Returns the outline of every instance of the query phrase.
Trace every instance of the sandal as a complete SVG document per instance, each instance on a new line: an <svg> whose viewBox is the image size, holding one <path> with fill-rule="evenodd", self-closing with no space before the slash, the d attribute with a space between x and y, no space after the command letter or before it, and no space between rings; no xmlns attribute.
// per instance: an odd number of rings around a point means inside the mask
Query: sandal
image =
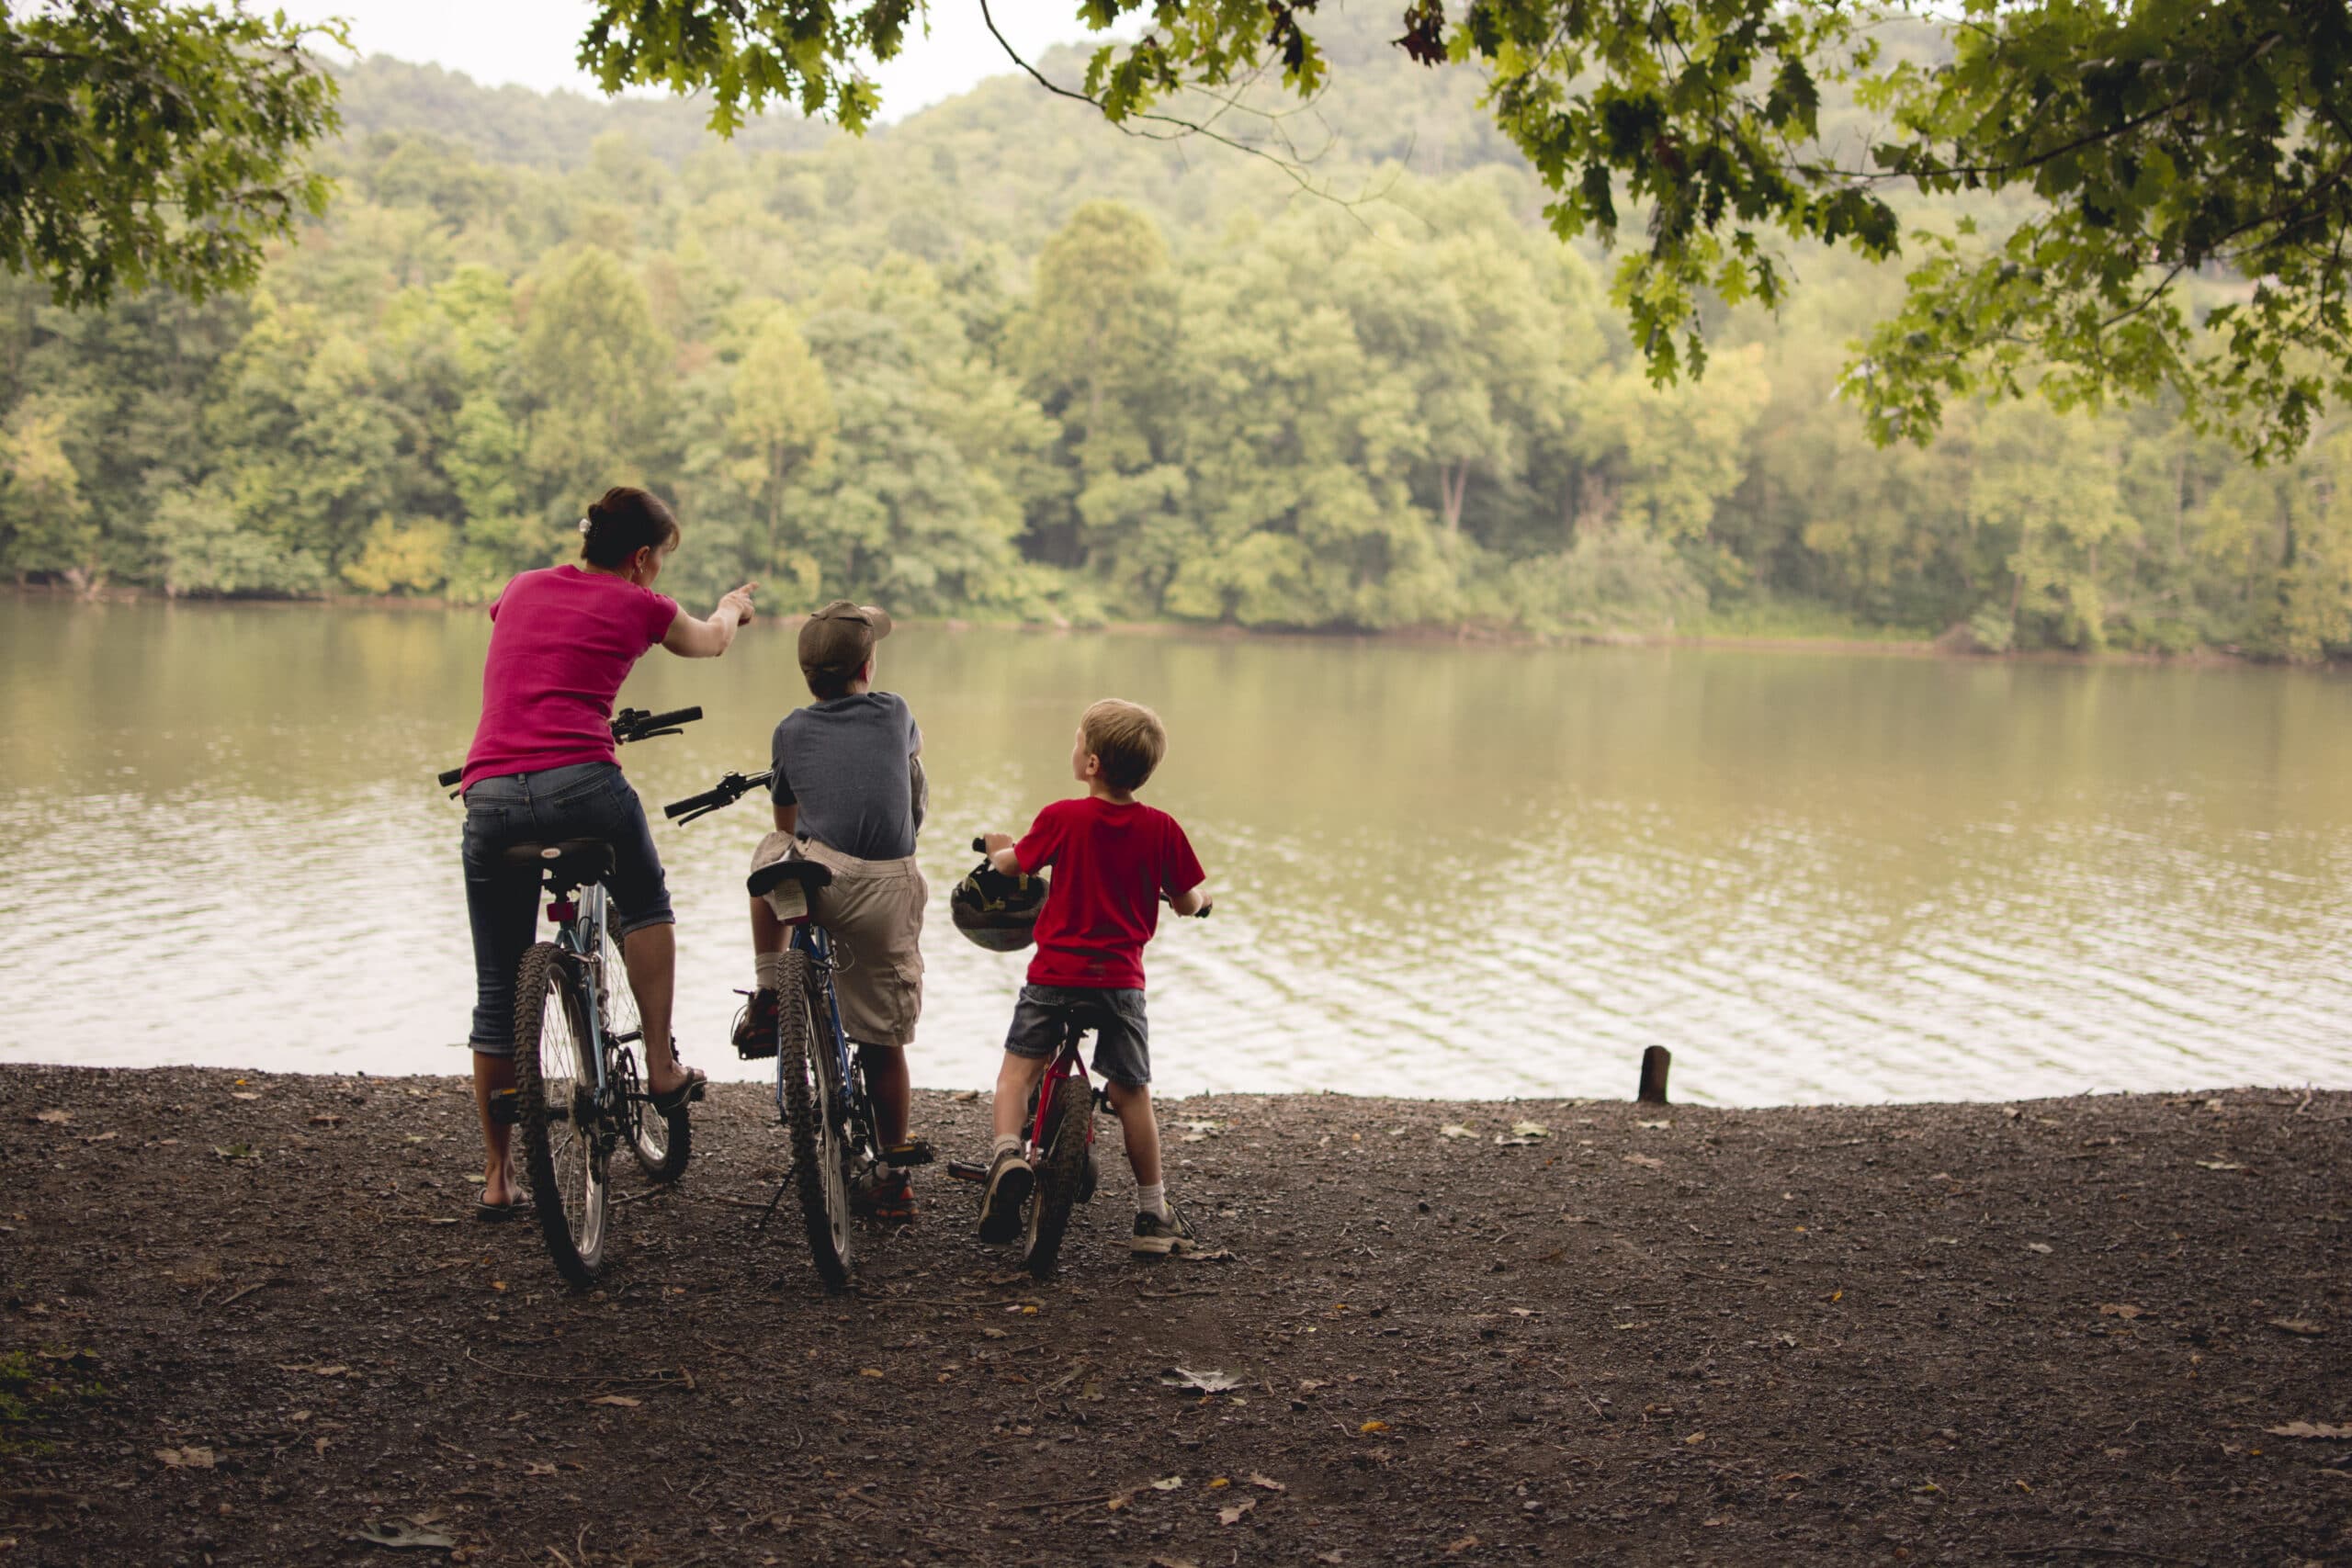
<svg viewBox="0 0 2352 1568"><path fill-rule="evenodd" d="M674 1114L690 1102L703 1100L707 1076L698 1069L686 1068L688 1078L667 1093L652 1093L648 1096L654 1111L666 1117Z"/></svg>

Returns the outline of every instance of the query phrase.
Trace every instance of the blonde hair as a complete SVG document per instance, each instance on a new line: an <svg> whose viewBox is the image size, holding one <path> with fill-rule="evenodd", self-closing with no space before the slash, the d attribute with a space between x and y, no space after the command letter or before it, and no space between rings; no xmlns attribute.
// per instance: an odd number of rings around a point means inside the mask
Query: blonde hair
<svg viewBox="0 0 2352 1568"><path fill-rule="evenodd" d="M1116 790L1132 791L1143 786L1166 754L1166 734L1159 716L1149 708L1120 699L1104 699L1091 705L1082 716L1080 728L1086 749L1098 759L1104 781Z"/></svg>

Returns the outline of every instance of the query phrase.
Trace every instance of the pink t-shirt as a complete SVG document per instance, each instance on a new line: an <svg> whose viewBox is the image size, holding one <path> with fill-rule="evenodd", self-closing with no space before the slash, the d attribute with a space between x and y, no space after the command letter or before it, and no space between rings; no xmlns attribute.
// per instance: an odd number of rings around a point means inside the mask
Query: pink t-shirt
<svg viewBox="0 0 2352 1568"><path fill-rule="evenodd" d="M616 758L608 725L618 691L639 657L664 637L680 611L674 600L614 576L567 565L519 573L489 609L494 623L483 674L482 710L459 787L468 788L480 780Z"/></svg>

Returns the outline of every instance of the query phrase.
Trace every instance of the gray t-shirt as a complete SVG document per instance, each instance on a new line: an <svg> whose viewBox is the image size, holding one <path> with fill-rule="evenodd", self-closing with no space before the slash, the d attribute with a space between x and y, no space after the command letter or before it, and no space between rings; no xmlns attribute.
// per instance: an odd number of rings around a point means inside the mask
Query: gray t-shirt
<svg viewBox="0 0 2352 1568"><path fill-rule="evenodd" d="M788 713L776 727L772 742L773 795L777 805L798 805L797 831L847 855L868 860L895 860L914 854L916 829L910 784L910 758L921 750L921 732L905 701L895 693L871 692L809 705Z"/></svg>

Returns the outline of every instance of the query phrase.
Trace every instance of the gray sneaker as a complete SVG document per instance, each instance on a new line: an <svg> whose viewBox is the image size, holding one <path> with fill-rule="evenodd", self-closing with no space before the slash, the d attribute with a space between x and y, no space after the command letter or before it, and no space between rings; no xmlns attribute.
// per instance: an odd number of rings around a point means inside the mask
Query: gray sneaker
<svg viewBox="0 0 2352 1568"><path fill-rule="evenodd" d="M980 1211L979 1234L983 1242L1001 1244L1012 1241L1022 1232L1021 1210L1034 1185L1034 1171L1018 1149L1007 1149L993 1157Z"/></svg>
<svg viewBox="0 0 2352 1568"><path fill-rule="evenodd" d="M1138 1212L1134 1222L1131 1252L1137 1256L1160 1256L1189 1253L1194 1250L1197 1237L1174 1203L1167 1202L1167 1216L1163 1218L1147 1212Z"/></svg>

